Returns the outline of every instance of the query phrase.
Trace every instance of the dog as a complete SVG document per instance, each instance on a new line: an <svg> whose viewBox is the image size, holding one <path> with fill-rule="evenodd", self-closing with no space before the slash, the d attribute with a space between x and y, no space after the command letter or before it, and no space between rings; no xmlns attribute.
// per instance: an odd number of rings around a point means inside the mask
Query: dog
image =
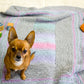
<svg viewBox="0 0 84 84"><path fill-rule="evenodd" d="M30 63L30 61L34 58L34 54L35 53L31 54L30 48L33 46L35 38L35 33L36 32L32 31L26 36L25 40L22 40L18 39L18 37L16 31L14 27L13 27L11 28L10 29L8 35L8 39L9 47L8 47L6 55L4 59L5 66L7 71L5 77L6 80L9 80L11 77L11 70L18 71L16 70L21 70L20 75L21 79L24 80L26 79L25 71L26 71Z"/></svg>

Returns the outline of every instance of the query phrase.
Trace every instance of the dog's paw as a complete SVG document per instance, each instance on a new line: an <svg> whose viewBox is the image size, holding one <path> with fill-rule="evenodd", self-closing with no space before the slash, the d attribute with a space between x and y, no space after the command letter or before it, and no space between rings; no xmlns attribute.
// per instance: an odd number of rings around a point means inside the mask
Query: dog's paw
<svg viewBox="0 0 84 84"><path fill-rule="evenodd" d="M21 79L24 80L26 79L26 77L24 73L22 76L21 74Z"/></svg>
<svg viewBox="0 0 84 84"><path fill-rule="evenodd" d="M11 74L6 74L5 77L6 80L9 80L11 78L10 75Z"/></svg>

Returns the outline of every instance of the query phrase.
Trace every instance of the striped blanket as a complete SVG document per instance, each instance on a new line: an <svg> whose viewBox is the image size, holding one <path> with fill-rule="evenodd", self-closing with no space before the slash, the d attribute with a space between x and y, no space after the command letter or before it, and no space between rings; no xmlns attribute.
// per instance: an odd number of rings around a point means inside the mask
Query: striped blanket
<svg viewBox="0 0 84 84"><path fill-rule="evenodd" d="M84 13L84 9L69 7L48 7L39 9L33 8L27 8L15 6L11 6L7 11L3 13L1 11L0 16L0 22L4 25L4 29L2 32L2 36L0 39L0 84L83 84L84 82L84 71L83 73L84 67L84 33L80 30L80 26L83 22ZM33 30L34 30L36 34L35 38L35 42L31 50L33 53L35 50L35 58L32 60L30 65L25 73L27 77L28 78L24 81L20 79L20 72L12 72L11 75L12 78L8 81L5 80L6 69L3 62L7 49L9 45L7 40L8 34L8 30L6 30L7 24L9 23L14 23L14 28L16 29L19 39L24 39L29 32Z"/></svg>

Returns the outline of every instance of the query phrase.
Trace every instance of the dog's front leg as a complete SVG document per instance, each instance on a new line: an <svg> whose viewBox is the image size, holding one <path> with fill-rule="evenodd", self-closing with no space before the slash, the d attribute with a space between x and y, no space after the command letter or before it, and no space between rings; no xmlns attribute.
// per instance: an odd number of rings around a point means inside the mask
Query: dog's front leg
<svg viewBox="0 0 84 84"><path fill-rule="evenodd" d="M26 69L23 69L21 72L21 79L24 80L26 79L25 72Z"/></svg>
<svg viewBox="0 0 84 84"><path fill-rule="evenodd" d="M10 69L7 69L7 72L5 76L5 79L8 80L11 78L11 73Z"/></svg>

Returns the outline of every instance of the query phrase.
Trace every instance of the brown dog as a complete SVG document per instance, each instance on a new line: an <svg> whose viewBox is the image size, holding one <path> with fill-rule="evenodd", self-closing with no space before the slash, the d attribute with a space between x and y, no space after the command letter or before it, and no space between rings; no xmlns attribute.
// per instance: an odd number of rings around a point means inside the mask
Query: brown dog
<svg viewBox="0 0 84 84"><path fill-rule="evenodd" d="M34 57L34 52L31 56L30 53L31 55L30 49L32 46L34 42L35 36L35 32L33 31L30 32L25 39L26 40L22 40L18 39L15 29L12 27L9 31L8 38L9 46L5 57L4 60L5 65L7 70L7 74L5 75L5 79L8 80L11 78L11 70L16 70L14 71L21 70L21 75L20 75L22 80L25 80L26 78L25 73L24 75L25 70L27 70L28 65L29 67L30 62Z"/></svg>

